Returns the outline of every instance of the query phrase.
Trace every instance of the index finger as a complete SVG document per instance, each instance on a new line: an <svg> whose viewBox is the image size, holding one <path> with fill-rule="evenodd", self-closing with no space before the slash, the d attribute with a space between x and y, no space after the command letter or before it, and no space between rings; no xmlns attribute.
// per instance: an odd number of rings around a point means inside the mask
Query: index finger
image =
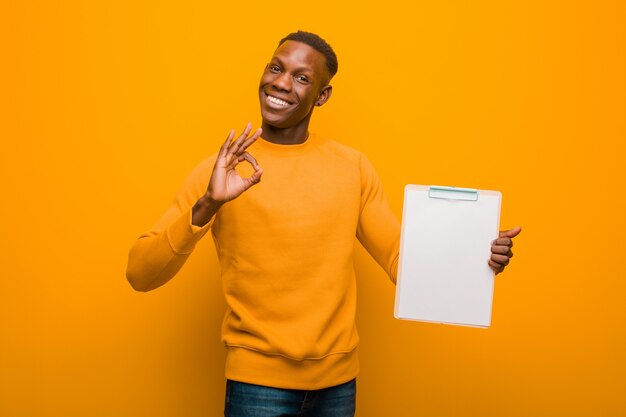
<svg viewBox="0 0 626 417"><path fill-rule="evenodd" d="M248 152L244 152L238 159L240 161L246 160L247 161L252 165L255 170L259 167L257 160L249 153Z"/></svg>
<svg viewBox="0 0 626 417"><path fill-rule="evenodd" d="M492 245L504 246L513 247L513 240L507 237L500 237L502 238L498 238L493 241L492 240Z"/></svg>

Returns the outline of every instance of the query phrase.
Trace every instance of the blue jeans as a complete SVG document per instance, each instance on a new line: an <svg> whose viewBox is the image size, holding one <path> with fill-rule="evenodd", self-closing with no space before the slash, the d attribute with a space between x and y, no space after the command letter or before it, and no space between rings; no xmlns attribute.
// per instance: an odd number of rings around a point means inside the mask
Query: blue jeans
<svg viewBox="0 0 626 417"><path fill-rule="evenodd" d="M333 387L310 391L274 388L227 380L225 406L225 417L353 417L355 412L356 386L356 379Z"/></svg>

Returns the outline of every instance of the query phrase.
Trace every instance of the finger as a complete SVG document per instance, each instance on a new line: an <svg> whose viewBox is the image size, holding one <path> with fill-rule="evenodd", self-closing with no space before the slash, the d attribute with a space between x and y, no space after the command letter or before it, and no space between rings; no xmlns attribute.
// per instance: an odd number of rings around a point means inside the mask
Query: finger
<svg viewBox="0 0 626 417"><path fill-rule="evenodd" d="M250 178L251 181L255 184L261 181L261 177L263 173L263 169L260 167L257 168Z"/></svg>
<svg viewBox="0 0 626 417"><path fill-rule="evenodd" d="M258 136L254 137L258 132L260 136L259 128L249 139L248 137L252 128L252 123L247 123L246 127L242 133L237 139L234 144L233 148L235 157L239 157L245 151L246 147L250 145L255 141Z"/></svg>
<svg viewBox="0 0 626 417"><path fill-rule="evenodd" d="M236 143L240 144L237 146L241 146L246 139L249 135L252 128L252 124L249 122L248 122L244 130L237 139L236 142Z"/></svg>
<svg viewBox="0 0 626 417"><path fill-rule="evenodd" d="M506 246L510 248L513 247L513 242L510 238L506 237L502 238L498 238L492 241L492 246Z"/></svg>
<svg viewBox="0 0 626 417"><path fill-rule="evenodd" d="M248 136L252 127L252 123L247 123L246 127L240 136L229 145L228 151L226 155L229 163L232 163L232 158L238 156L237 153L245 140Z"/></svg>
<svg viewBox="0 0 626 417"><path fill-rule="evenodd" d="M258 163L254 157L250 154L248 152L244 152L244 153L238 156L235 156L231 162L227 167L227 169L234 169L239 163L244 161L245 160L249 162L255 170L255 171L259 169Z"/></svg>
<svg viewBox="0 0 626 417"><path fill-rule="evenodd" d="M247 177L244 181L245 187L247 189L261 181L261 177L263 173L263 169L259 166L258 165L255 167L255 171L248 179Z"/></svg>
<svg viewBox="0 0 626 417"><path fill-rule="evenodd" d="M263 173L263 169L259 166L257 161L252 155L245 151L237 160L241 161L245 160L252 165L254 169L254 173L249 177L244 180L246 185L246 189L260 182Z"/></svg>
<svg viewBox="0 0 626 417"><path fill-rule="evenodd" d="M514 228L509 230L501 231L499 232L499 236L502 237L507 237L512 238L518 235L521 231L521 228L522 227L518 226Z"/></svg>
<svg viewBox="0 0 626 417"><path fill-rule="evenodd" d="M508 265L509 261L509 257L505 255L496 254L492 254L490 258L493 261L501 265Z"/></svg>
<svg viewBox="0 0 626 417"><path fill-rule="evenodd" d="M497 274L503 271L504 270L504 266L490 260L488 262L489 266L493 269L496 274Z"/></svg>
<svg viewBox="0 0 626 417"><path fill-rule="evenodd" d="M235 130L233 129L232 128L226 140L221 147L219 152L218 157L222 157L226 154L228 147L232 140L235 134Z"/></svg>
<svg viewBox="0 0 626 417"><path fill-rule="evenodd" d="M254 133L253 135L248 138L242 143L240 145L235 153L236 156L239 156L243 154L249 146L253 144L260 136L262 132L262 128L258 128Z"/></svg>
<svg viewBox="0 0 626 417"><path fill-rule="evenodd" d="M258 128L254 134L244 142L240 149L240 152L245 150L246 149L260 137L262 133L262 128Z"/></svg>
<svg viewBox="0 0 626 417"><path fill-rule="evenodd" d="M238 138L239 139L245 139L249 134L252 128L252 123L250 122L249 121L244 129L244 130Z"/></svg>
<svg viewBox="0 0 626 417"><path fill-rule="evenodd" d="M500 254L509 256L507 255L510 253L512 253L510 247L508 246L493 245L492 247L491 245L491 252L495 254Z"/></svg>
<svg viewBox="0 0 626 417"><path fill-rule="evenodd" d="M258 163L254 157L249 153L248 152L244 152L243 154L238 157L238 159L240 162L244 160L248 161L255 169L255 171L258 166Z"/></svg>

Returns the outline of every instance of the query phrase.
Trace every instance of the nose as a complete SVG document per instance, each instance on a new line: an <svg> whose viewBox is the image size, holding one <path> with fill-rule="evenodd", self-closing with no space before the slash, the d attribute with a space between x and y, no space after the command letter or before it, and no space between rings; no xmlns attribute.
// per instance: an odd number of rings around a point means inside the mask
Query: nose
<svg viewBox="0 0 626 417"><path fill-rule="evenodd" d="M272 83L272 86L278 90L285 91L290 91L292 86L292 82L291 77L287 72L282 72L275 77Z"/></svg>

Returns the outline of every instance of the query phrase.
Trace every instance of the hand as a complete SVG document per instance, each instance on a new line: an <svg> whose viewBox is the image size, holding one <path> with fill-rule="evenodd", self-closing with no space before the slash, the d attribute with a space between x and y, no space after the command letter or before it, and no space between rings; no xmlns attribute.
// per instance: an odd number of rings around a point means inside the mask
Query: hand
<svg viewBox="0 0 626 417"><path fill-rule="evenodd" d="M521 232L521 228L519 226L513 229L499 232L499 238L495 240L491 243L491 256L488 262L491 268L495 271L496 275L504 270L504 268L508 265L513 254L511 250L513 243L512 239Z"/></svg>
<svg viewBox="0 0 626 417"><path fill-rule="evenodd" d="M253 156L249 154L246 150L263 133L261 128L257 129L253 135L249 137L252 127L251 123L248 123L244 131L235 141L232 140L236 132L232 129L226 140L220 149L217 158L207 190L208 197L213 201L219 204L222 204L232 200L240 195L252 186L260 182L263 171ZM254 172L249 178L242 178L235 169L238 164L245 160L254 168Z"/></svg>
<svg viewBox="0 0 626 417"><path fill-rule="evenodd" d="M194 205L192 212L192 224L198 226L205 226L223 204L236 198L252 186L260 182L263 171L253 156L245 150L261 136L262 128L257 129L250 137L252 126L249 122L241 135L233 141L236 131L232 130L219 151L205 195ZM254 172L249 178L242 178L236 170L236 165L245 160L254 168Z"/></svg>

